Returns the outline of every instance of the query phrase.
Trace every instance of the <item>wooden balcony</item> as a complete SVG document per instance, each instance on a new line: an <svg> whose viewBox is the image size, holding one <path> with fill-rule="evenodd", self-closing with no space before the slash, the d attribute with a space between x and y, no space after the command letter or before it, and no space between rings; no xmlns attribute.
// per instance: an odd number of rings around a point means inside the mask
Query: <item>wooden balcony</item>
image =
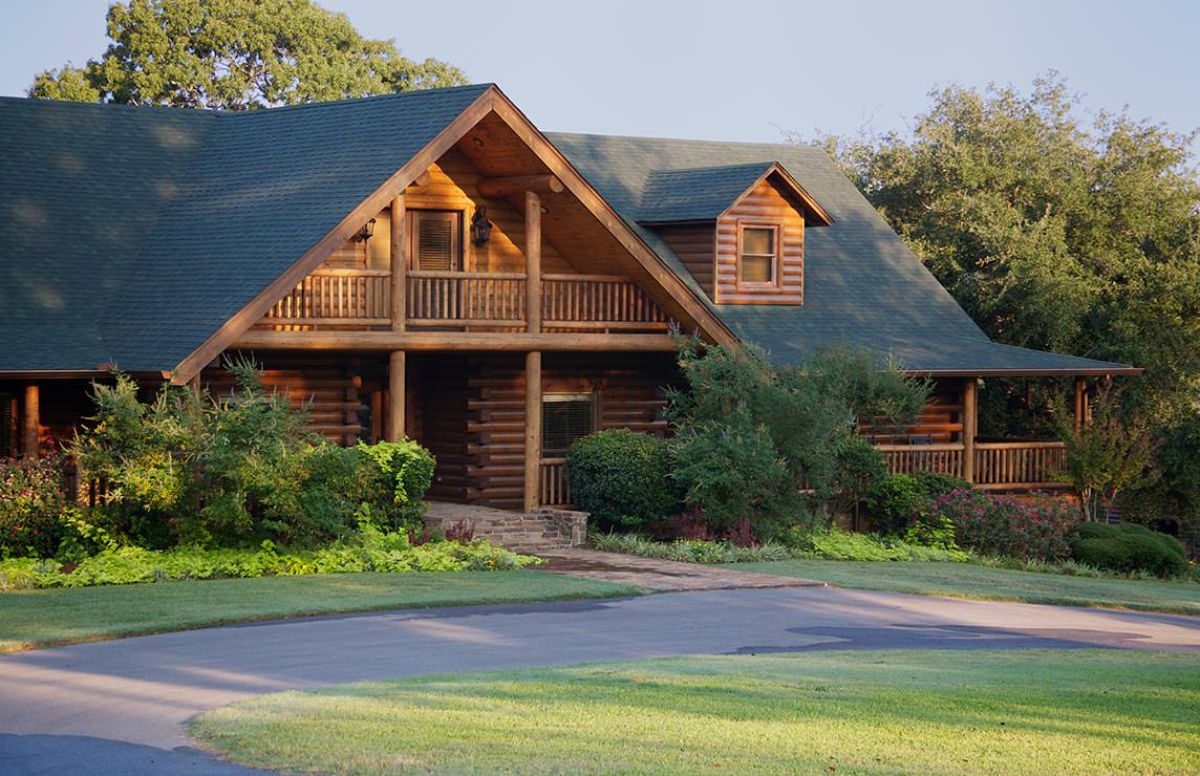
<svg viewBox="0 0 1200 776"><path fill-rule="evenodd" d="M524 330L527 314L527 279L524 273L444 272L410 270L405 276L406 327L428 330L502 331ZM389 327L391 280L388 270L322 268L312 273L270 309L259 326L280 331L369 329ZM669 328L669 316L640 286L620 276L551 274L542 276L541 299L543 332L660 333Z"/></svg>
<svg viewBox="0 0 1200 776"><path fill-rule="evenodd" d="M976 488L994 490L1018 490L1034 488L1059 488L1067 486L1058 475L1066 466L1066 449L1060 441L1018 441L1014 442L977 442L974 446L974 471L970 478ZM903 445L876 445L885 457L889 472L896 474L910 474L923 471L946 474L967 479L964 467L966 448L962 443L945 444Z"/></svg>

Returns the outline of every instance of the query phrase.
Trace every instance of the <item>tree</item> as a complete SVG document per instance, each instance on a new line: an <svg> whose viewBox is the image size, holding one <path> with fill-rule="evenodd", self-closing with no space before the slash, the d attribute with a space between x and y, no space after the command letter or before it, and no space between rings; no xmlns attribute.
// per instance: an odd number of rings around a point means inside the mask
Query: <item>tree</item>
<svg viewBox="0 0 1200 776"><path fill-rule="evenodd" d="M1102 112L1087 123L1077 118L1080 102L1054 74L1037 80L1028 96L1010 87L979 91L954 85L931 93L933 106L917 120L911 135L826 139L826 144L859 188L986 332L1000 342L1130 363L1146 368L1146 376L1125 392L1126 410L1140 409L1157 424L1194 412L1200 393L1200 186L1189 148L1196 134L1175 134L1156 124ZM1005 432L1009 417L1003 401L980 421L990 433ZM1022 387L1009 385L1014 398ZM1043 395L1038 405L1053 403Z"/></svg>
<svg viewBox="0 0 1200 776"><path fill-rule="evenodd" d="M362 38L344 14L329 12L309 0L131 0L109 6L106 29L111 42L104 53L81 68L70 65L37 74L28 94L35 98L239 110L297 103L340 99L466 83L465 75L455 67L431 58L419 63L401 56L392 42Z"/></svg>

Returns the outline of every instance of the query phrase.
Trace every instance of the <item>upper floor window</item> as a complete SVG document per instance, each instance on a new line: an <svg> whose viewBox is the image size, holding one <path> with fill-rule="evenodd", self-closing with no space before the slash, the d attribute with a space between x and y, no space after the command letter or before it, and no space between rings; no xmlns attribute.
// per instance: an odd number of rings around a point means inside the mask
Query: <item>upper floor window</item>
<svg viewBox="0 0 1200 776"><path fill-rule="evenodd" d="M418 270L435 271L457 271L461 269L461 213L457 212L411 210L412 258L413 268Z"/></svg>
<svg viewBox="0 0 1200 776"><path fill-rule="evenodd" d="M740 229L739 243L738 272L739 281L744 284L773 285L777 282L779 242L778 226L772 225L742 225Z"/></svg>

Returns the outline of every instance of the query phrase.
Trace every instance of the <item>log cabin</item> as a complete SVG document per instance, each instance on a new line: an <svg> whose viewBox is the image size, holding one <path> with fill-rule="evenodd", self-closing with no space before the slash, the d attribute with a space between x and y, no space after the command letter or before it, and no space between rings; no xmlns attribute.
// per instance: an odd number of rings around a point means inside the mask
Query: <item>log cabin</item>
<svg viewBox="0 0 1200 776"><path fill-rule="evenodd" d="M893 471L938 470L996 489L1044 488L1063 461L1063 446L1048 440L982 440L977 433L977 387L988 377L1074 377L1076 418L1086 415L1086 380L1139 371L1130 366L992 343L821 150L813 147L543 133L493 84L236 113L1 98L0 110L0 455L36 455L48 441L66 439L89 411L86 387L120 369L152 387L165 381L227 390L222 356L248 352L262 365L264 382L309 408L312 429L341 444L410 436L431 449L439 463L430 499L520 510L571 503L562 457L575 439L596 429L618 427L665 434L663 387L676 379L670 326L723 345L753 342L783 363L827 345L859 346L934 380L937 388L917 426L907 429L862 428L884 452Z"/></svg>

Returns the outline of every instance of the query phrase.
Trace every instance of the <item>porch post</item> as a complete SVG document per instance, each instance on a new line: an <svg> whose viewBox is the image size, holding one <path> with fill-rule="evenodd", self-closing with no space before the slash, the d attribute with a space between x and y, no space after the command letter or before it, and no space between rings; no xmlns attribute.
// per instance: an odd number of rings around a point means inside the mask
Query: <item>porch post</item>
<svg viewBox="0 0 1200 776"><path fill-rule="evenodd" d="M975 447L977 431L977 379L973 377L967 379L963 386L963 406L962 427L963 455L962 478L969 483L974 483L975 473Z"/></svg>
<svg viewBox="0 0 1200 776"><path fill-rule="evenodd" d="M1074 381L1074 424L1075 432L1078 433L1082 431L1087 422L1088 408L1088 401L1086 391L1086 379L1078 375Z"/></svg>
<svg viewBox="0 0 1200 776"><path fill-rule="evenodd" d="M389 358L388 376L389 396L386 432L388 441L400 441L405 435L406 379L406 351L392 351Z"/></svg>
<svg viewBox="0 0 1200 776"><path fill-rule="evenodd" d="M24 397L24 407L22 427L22 450L25 458L38 458L40 453L40 407L39 386L33 383L26 385Z"/></svg>
<svg viewBox="0 0 1200 776"><path fill-rule="evenodd" d="M404 194L400 193L392 200L390 211L391 226L390 233L390 272L391 276L390 297L390 314L393 331L404 331L406 321L406 283L408 242L406 238L406 207Z"/></svg>
<svg viewBox="0 0 1200 776"><path fill-rule="evenodd" d="M537 333L541 331L542 314L541 257L541 197L533 191L525 191L525 218L526 244L525 249L527 294L526 309L527 333Z"/></svg>
<svg viewBox="0 0 1200 776"><path fill-rule="evenodd" d="M542 430L542 355L540 351L531 351L526 354L525 369L525 460L524 483L524 508L527 512L540 506L540 473Z"/></svg>

